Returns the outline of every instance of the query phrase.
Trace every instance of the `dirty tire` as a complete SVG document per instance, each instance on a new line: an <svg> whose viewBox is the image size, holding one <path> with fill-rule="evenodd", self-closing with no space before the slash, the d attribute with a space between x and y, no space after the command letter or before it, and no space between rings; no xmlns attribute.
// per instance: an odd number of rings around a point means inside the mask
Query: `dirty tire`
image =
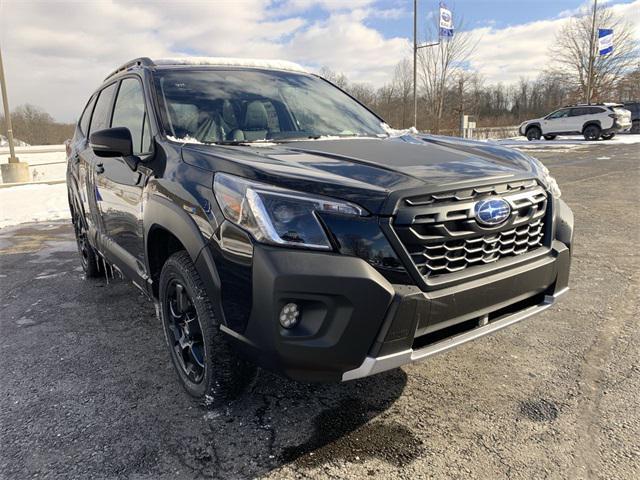
<svg viewBox="0 0 640 480"><path fill-rule="evenodd" d="M596 125L588 125L583 131L583 135L585 140L588 141L593 141L597 140L600 136L601 129Z"/></svg>
<svg viewBox="0 0 640 480"><path fill-rule="evenodd" d="M163 266L159 281L159 311L167 345L174 367L183 386L190 395L205 402L208 406L217 406L233 399L244 392L254 379L257 368L235 354L224 335L219 329L212 306L198 273L187 252L181 251L172 255Z"/></svg>
<svg viewBox="0 0 640 480"><path fill-rule="evenodd" d="M640 132L640 120L634 120L632 123L632 127L630 131L630 133L639 134Z"/></svg>
<svg viewBox="0 0 640 480"><path fill-rule="evenodd" d="M556 135L551 135L552 134L548 135L544 135L544 139L548 141L554 140L556 137Z"/></svg>
<svg viewBox="0 0 640 480"><path fill-rule="evenodd" d="M540 128L534 126L527 129L526 134L527 139L530 141L535 140L539 140L541 137L542 133L540 129Z"/></svg>
<svg viewBox="0 0 640 480"><path fill-rule="evenodd" d="M611 133L609 134L604 134L600 137L604 140L609 140L615 137L615 133Z"/></svg>

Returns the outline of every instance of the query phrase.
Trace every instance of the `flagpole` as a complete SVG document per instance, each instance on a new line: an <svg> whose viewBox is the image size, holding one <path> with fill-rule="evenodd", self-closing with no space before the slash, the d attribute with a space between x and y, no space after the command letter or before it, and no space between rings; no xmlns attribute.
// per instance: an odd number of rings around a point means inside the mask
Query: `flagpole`
<svg viewBox="0 0 640 480"><path fill-rule="evenodd" d="M417 45L417 0L414 0L413 30L413 103L414 117L413 125L417 130L417 52L418 48Z"/></svg>
<svg viewBox="0 0 640 480"><path fill-rule="evenodd" d="M595 48L595 32L596 20L597 4L597 0L594 0L590 41L589 61L588 68L587 91L587 104L590 105L591 103L592 91L593 86L592 83L593 71L595 60L594 50Z"/></svg>

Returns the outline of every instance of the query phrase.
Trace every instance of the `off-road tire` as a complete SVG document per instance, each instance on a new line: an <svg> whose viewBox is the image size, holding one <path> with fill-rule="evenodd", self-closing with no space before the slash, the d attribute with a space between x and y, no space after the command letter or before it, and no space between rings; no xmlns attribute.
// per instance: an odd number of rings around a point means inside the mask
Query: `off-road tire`
<svg viewBox="0 0 640 480"><path fill-rule="evenodd" d="M215 317L213 308L200 277L188 253L183 250L171 255L163 265L159 280L159 313L172 362L182 385L191 396L203 400L208 406L217 406L233 399L244 392L254 379L257 368L245 360L238 357L231 347L228 340L219 328L219 323ZM200 331L204 358L200 358L203 365L197 367L202 368L201 379L197 381L188 375L196 376L185 368L185 349L181 351L181 344L176 339L176 312L172 310L170 294L177 285L181 286L180 291L185 293L188 297L189 310L196 314L197 325ZM189 338L197 336L196 329L192 327ZM182 355L182 362L177 356Z"/></svg>
<svg viewBox="0 0 640 480"><path fill-rule="evenodd" d="M542 133L539 127L535 126L531 126L533 127L529 127L526 131L526 136L529 141L538 140L540 140Z"/></svg>
<svg viewBox="0 0 640 480"><path fill-rule="evenodd" d="M609 140L615 137L615 133L611 133L609 134L605 134L601 135L601 138L604 140Z"/></svg>
<svg viewBox="0 0 640 480"><path fill-rule="evenodd" d="M552 135L550 134L548 135L544 135L544 139L548 141L554 140L556 137L556 135Z"/></svg>
<svg viewBox="0 0 640 480"><path fill-rule="evenodd" d="M584 128L583 133L584 139L587 141L593 141L598 140L599 136L600 138L601 130L597 125L589 125Z"/></svg>
<svg viewBox="0 0 640 480"><path fill-rule="evenodd" d="M81 264L86 278L93 278L100 277L103 273L103 269L100 263L99 255L91 245L89 242L87 232L78 214L72 207L72 215L74 231L79 255L80 255Z"/></svg>

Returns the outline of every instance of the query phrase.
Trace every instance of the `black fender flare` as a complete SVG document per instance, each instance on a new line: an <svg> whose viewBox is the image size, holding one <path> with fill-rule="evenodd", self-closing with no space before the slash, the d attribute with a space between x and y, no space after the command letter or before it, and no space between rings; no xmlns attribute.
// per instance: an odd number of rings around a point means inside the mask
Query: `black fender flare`
<svg viewBox="0 0 640 480"><path fill-rule="evenodd" d="M584 130L589 126L593 125L597 126L601 131L602 129L601 122L598 120L590 120L586 122L583 125L581 132L584 133Z"/></svg>
<svg viewBox="0 0 640 480"><path fill-rule="evenodd" d="M152 195L145 201L143 214L144 236L145 266L150 280L149 247L148 240L152 231L156 228L163 228L176 237L185 248L196 268L211 302L216 317L220 322L225 323L221 305L221 281L212 254L207 247L208 241L203 235L195 222L188 213L170 200L159 195ZM150 282L148 286L150 294L154 293Z"/></svg>
<svg viewBox="0 0 640 480"><path fill-rule="evenodd" d="M542 128L539 122L533 122L526 125L524 131L526 137L526 134L529 129L533 127L537 127L541 132L542 135Z"/></svg>

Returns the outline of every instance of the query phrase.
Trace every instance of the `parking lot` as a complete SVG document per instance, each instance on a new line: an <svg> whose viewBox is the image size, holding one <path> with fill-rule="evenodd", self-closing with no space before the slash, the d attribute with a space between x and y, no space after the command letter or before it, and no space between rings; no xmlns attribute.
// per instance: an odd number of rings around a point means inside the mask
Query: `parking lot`
<svg viewBox="0 0 640 480"><path fill-rule="evenodd" d="M635 143L553 145L530 145L526 151L542 160L556 177L577 220L570 294L558 305L539 316L425 362L360 381L338 385L299 384L262 371L249 393L226 407L213 410L190 399L177 382L152 305L127 282L83 279L70 225L65 220L0 229L1 352L0 373L0 478L224 478L521 478L640 478L640 331L638 327L640 279L638 248L640 241L640 147Z"/></svg>

